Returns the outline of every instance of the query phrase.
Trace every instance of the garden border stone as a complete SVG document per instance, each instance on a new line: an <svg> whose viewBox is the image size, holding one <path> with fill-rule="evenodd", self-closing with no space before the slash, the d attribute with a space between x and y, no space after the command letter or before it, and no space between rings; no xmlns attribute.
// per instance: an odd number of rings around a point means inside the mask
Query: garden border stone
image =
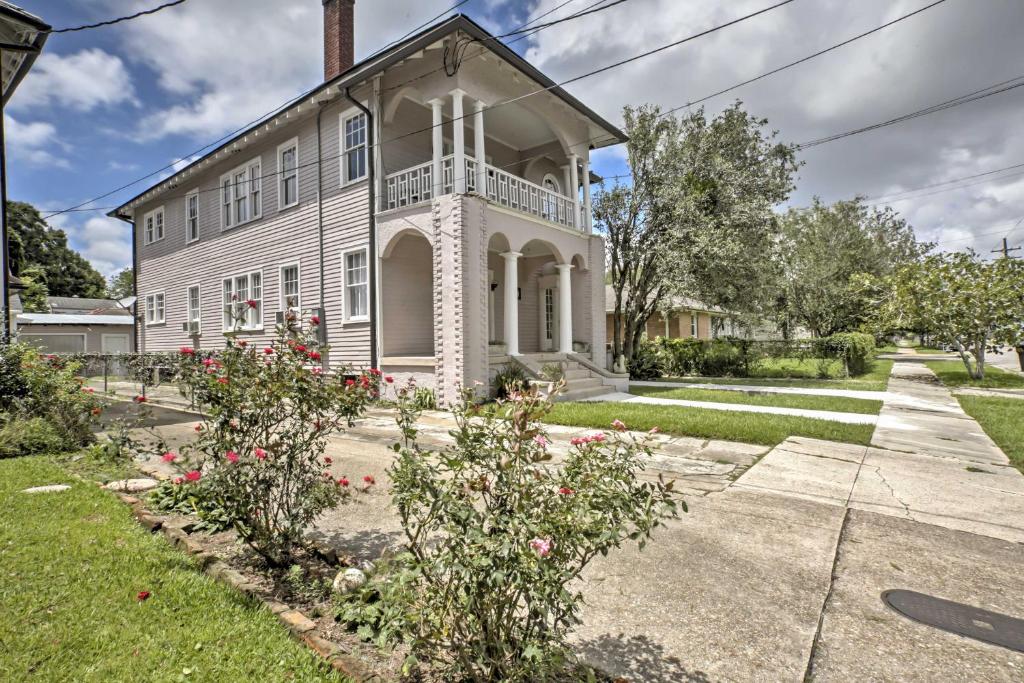
<svg viewBox="0 0 1024 683"><path fill-rule="evenodd" d="M367 671L366 667L340 644L326 639L314 633L315 622L299 610L262 594L259 587L248 581L245 576L206 550L201 541L191 535L194 524L155 514L145 508L141 500L133 496L116 491L110 491L129 507L132 514L142 527L153 533L162 532L171 544L197 560L202 571L211 577L254 599L258 600L287 628L294 638L319 656L333 669L359 683L383 683L385 679ZM325 555L334 551L318 551Z"/></svg>

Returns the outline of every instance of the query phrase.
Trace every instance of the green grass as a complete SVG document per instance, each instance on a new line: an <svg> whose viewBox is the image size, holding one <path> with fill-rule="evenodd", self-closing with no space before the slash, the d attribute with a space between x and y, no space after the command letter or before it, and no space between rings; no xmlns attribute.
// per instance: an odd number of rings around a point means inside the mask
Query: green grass
<svg viewBox="0 0 1024 683"><path fill-rule="evenodd" d="M942 349L930 347L917 347L914 351L918 354L945 354L949 353L949 351Z"/></svg>
<svg viewBox="0 0 1024 683"><path fill-rule="evenodd" d="M76 480L44 457L0 460L0 655L0 680L83 681L342 681L309 650L296 643L266 608L202 574L187 556L171 548L161 536L143 532L120 501L91 484ZM21 488L54 483L72 483L72 489L62 493L23 495ZM139 591L150 591L151 597L142 603L136 599Z"/></svg>
<svg viewBox="0 0 1024 683"><path fill-rule="evenodd" d="M759 394L740 391L722 390L672 388L663 389L656 387L635 386L630 388L630 393L661 398L779 407L867 414L878 414L882 405L882 401L835 397L780 394Z"/></svg>
<svg viewBox="0 0 1024 683"><path fill-rule="evenodd" d="M967 414L976 419L983 429L1004 452L1010 460L1012 465L1024 472L1024 399L972 396L957 396L958 400Z"/></svg>
<svg viewBox="0 0 1024 683"><path fill-rule="evenodd" d="M965 386L983 388L1024 388L1024 376L1005 371L995 366L986 366L984 380L974 380L970 378L965 367L961 361L957 360L947 361L926 361L926 365L935 373L947 387L960 387Z"/></svg>
<svg viewBox="0 0 1024 683"><path fill-rule="evenodd" d="M654 381L739 385L847 389L871 391L886 391L890 374L894 360L875 360L870 370L866 374L844 379L820 379L816 377L816 366L814 372L809 372L809 365L817 366L815 361L802 361L802 365L790 364L795 368L800 367L809 376L788 378L757 375L742 378L727 377L666 377ZM797 359L784 359L792 361Z"/></svg>
<svg viewBox="0 0 1024 683"><path fill-rule="evenodd" d="M647 430L655 426L665 433L703 438L745 442L774 446L791 436L798 436L866 445L870 442L873 431L873 425L854 425L810 418L658 405L591 402L567 402L556 404L545 420L553 424L589 427L597 429L608 428L614 419L621 419L630 429Z"/></svg>

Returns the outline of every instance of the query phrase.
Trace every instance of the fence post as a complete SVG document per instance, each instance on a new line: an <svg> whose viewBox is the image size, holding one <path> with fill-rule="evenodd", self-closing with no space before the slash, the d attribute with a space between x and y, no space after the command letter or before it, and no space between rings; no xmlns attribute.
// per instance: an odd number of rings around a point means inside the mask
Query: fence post
<svg viewBox="0 0 1024 683"><path fill-rule="evenodd" d="M103 384L104 388L103 390L106 395L108 392L108 363L109 359L107 355L104 355L103 358L104 379Z"/></svg>

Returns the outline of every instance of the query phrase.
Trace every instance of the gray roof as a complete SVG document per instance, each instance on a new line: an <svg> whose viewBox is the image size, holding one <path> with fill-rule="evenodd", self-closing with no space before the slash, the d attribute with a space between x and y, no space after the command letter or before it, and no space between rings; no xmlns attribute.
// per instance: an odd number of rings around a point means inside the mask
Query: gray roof
<svg viewBox="0 0 1024 683"><path fill-rule="evenodd" d="M626 134L575 98L525 59L464 14L460 13L440 21L403 41L356 64L336 78L325 82L316 88L293 100L289 104L237 134L170 176L149 187L106 215L117 218L129 218L123 212L138 200L158 187L175 185L177 178L208 158L234 145L274 117L311 101L316 102L319 94L336 86L340 90L355 86L400 61L435 43L455 31L461 30L500 57L510 63L568 105L588 118L609 134L608 139L596 141L592 147L598 148L627 141Z"/></svg>
<svg viewBox="0 0 1024 683"><path fill-rule="evenodd" d="M109 325L129 326L134 324L134 317L122 315L88 315L37 313L19 313L16 318L17 324L50 325L82 325L86 326Z"/></svg>
<svg viewBox="0 0 1024 683"><path fill-rule="evenodd" d="M671 298L671 309L677 311L693 311L723 314L724 312L721 308L710 306L691 298L677 296ZM615 297L612 285L605 285L605 312L608 313L614 312L615 304Z"/></svg>
<svg viewBox="0 0 1024 683"><path fill-rule="evenodd" d="M51 310L56 312L65 311L72 311L85 313L92 312L118 312L123 311L123 313L113 313L124 315L129 313L115 300L110 299L92 298L69 297L47 296L47 303Z"/></svg>
<svg viewBox="0 0 1024 683"><path fill-rule="evenodd" d="M28 71L45 43L51 27L36 16L4 0L0 0L0 42L6 46L0 59L0 85L2 85L2 103L6 103Z"/></svg>

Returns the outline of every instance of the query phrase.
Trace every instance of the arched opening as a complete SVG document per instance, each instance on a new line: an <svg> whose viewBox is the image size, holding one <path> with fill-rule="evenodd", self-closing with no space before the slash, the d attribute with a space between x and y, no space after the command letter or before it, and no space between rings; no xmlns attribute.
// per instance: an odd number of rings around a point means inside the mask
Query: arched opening
<svg viewBox="0 0 1024 683"><path fill-rule="evenodd" d="M556 265L564 262L554 245L541 240L531 240L522 247L519 262L519 343L521 353L535 353L559 351L560 329L562 324L559 277Z"/></svg>
<svg viewBox="0 0 1024 683"><path fill-rule="evenodd" d="M382 299L382 349L384 357L433 357L434 350L433 250L429 241L417 231L408 231L397 235L385 249L382 261L381 293Z"/></svg>

